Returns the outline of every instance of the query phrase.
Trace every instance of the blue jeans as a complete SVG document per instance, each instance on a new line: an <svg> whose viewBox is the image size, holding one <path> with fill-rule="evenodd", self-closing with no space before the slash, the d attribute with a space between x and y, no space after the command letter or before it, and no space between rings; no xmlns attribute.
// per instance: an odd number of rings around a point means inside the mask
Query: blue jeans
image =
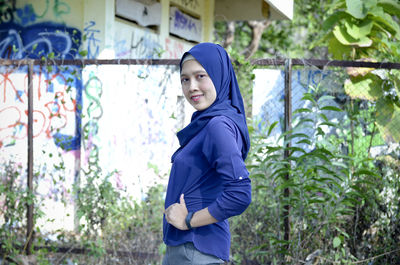
<svg viewBox="0 0 400 265"><path fill-rule="evenodd" d="M166 254L164 257L162 265L215 265L224 264L223 260L215 256L203 253L197 250L191 242L189 242L184 244L176 246L168 246L167 244Z"/></svg>

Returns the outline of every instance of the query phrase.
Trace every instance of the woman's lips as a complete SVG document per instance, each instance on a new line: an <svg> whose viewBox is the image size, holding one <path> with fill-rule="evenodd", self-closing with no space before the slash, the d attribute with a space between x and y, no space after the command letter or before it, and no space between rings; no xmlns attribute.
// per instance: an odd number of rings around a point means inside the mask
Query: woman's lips
<svg viewBox="0 0 400 265"><path fill-rule="evenodd" d="M196 102L199 101L202 95L194 95L196 96L192 96L191 99Z"/></svg>

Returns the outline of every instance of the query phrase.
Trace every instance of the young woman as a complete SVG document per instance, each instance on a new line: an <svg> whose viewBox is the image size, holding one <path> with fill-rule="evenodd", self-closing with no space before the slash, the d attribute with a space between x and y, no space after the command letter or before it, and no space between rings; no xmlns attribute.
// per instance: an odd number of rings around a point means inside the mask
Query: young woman
<svg viewBox="0 0 400 265"><path fill-rule="evenodd" d="M229 224L227 219L232 216L241 214L251 202L251 183L244 161L250 147L250 143L243 103L234 71L227 52L220 45L209 43L199 43L183 55L180 64L180 69L182 89L186 99L196 110L189 125L177 133L180 147L172 156L172 167L166 195L163 230L163 239L167 247L166 254L163 260L163 265L207 264L221 264L229 260L230 240Z"/></svg>

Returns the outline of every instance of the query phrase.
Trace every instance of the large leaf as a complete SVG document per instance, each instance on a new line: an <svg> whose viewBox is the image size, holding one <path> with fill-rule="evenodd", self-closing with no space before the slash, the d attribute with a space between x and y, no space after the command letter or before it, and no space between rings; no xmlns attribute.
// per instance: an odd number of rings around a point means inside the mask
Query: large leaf
<svg viewBox="0 0 400 265"><path fill-rule="evenodd" d="M344 23L346 28L347 33L351 36L356 39L361 39L367 37L371 32L372 26L373 28L373 21L369 19L364 19L363 21L355 23L351 20L350 19L346 19Z"/></svg>
<svg viewBox="0 0 400 265"><path fill-rule="evenodd" d="M339 60L348 59L352 50L351 46L346 46L339 42L333 34L332 33L330 39L329 37L328 48L329 52L331 53L334 59Z"/></svg>
<svg viewBox="0 0 400 265"><path fill-rule="evenodd" d="M390 100L383 98L381 98L377 101L376 106L376 114L377 122L379 125L384 126L392 120L394 113L394 107L393 102L390 101Z"/></svg>
<svg viewBox="0 0 400 265"><path fill-rule="evenodd" d="M363 19L367 15L367 11L365 6L362 0L346 0L347 10L347 12L353 16L354 17L359 19Z"/></svg>
<svg viewBox="0 0 400 265"><path fill-rule="evenodd" d="M351 79L346 80L344 87L347 95L348 95L352 98L354 98L373 101L377 100L383 96L383 92L381 86L383 81L379 77L373 74L369 73L364 76L358 76Z"/></svg>
<svg viewBox="0 0 400 265"><path fill-rule="evenodd" d="M326 19L323 23L322 28L324 31L328 31L332 29L338 22L344 19L350 19L351 17L352 16L343 11L339 11L334 13Z"/></svg>
<svg viewBox="0 0 400 265"><path fill-rule="evenodd" d="M381 6L387 14L394 15L400 17L400 2L395 0L380 0L378 4L378 6Z"/></svg>
<svg viewBox="0 0 400 265"><path fill-rule="evenodd" d="M392 101L384 98L382 98L377 101L376 107L377 111L376 115L378 127L386 142L391 142L396 143L400 142L400 108L394 105Z"/></svg>
<svg viewBox="0 0 400 265"><path fill-rule="evenodd" d="M367 47L371 46L373 42L372 41L371 39L365 36L360 38L361 39L357 39L351 36L347 31L345 26L342 26L336 25L333 30L333 33L336 38L341 44L346 45L356 46L363 47Z"/></svg>
<svg viewBox="0 0 400 265"><path fill-rule="evenodd" d="M396 38L400 38L400 28L397 22L387 13L385 13L384 9L381 7L377 7L368 12L372 17L372 18L376 24L377 23L388 32L392 35L396 36Z"/></svg>

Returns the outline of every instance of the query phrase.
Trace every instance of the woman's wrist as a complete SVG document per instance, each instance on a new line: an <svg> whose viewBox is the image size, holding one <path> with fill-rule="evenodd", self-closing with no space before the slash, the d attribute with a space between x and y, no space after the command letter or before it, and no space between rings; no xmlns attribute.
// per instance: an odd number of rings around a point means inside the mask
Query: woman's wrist
<svg viewBox="0 0 400 265"><path fill-rule="evenodd" d="M189 230L193 229L192 224L191 226L191 221L193 217L194 213L195 212L188 212L188 213L185 219L185 222L188 229Z"/></svg>
<svg viewBox="0 0 400 265"><path fill-rule="evenodd" d="M208 208L204 208L204 209L194 212L192 217L190 221L190 226L193 228L195 228L211 224L218 222L213 216L209 213Z"/></svg>

